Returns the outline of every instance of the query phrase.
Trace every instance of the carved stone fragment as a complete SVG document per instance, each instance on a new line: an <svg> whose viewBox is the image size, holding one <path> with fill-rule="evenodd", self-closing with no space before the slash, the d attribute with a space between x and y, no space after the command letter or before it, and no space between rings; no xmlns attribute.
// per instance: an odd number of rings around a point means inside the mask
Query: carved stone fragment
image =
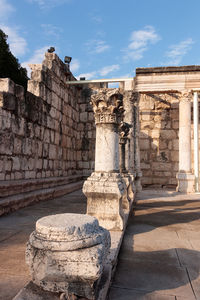
<svg viewBox="0 0 200 300"><path fill-rule="evenodd" d="M90 299L95 299L96 289L97 283L101 276L104 267L104 263L110 247L110 235L108 231L99 226L98 220L92 216L73 214L59 214L45 217L38 220L36 224L36 229L31 235L27 245L26 256L26 261L29 266L33 282L41 288L47 291L61 293L72 294Z"/></svg>

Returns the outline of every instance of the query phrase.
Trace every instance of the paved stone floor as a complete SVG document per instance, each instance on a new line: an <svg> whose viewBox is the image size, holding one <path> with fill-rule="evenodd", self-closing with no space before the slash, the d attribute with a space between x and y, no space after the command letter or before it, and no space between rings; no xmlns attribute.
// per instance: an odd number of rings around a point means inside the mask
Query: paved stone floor
<svg viewBox="0 0 200 300"><path fill-rule="evenodd" d="M200 266L200 195L182 195L174 192L145 190L138 195L138 201L136 206L135 213L130 216L128 226L124 238L120 253L118 264L110 291L109 300L130 300L135 299L144 300L175 300L188 299L186 300L200 299L200 278L199 274Z"/></svg>
<svg viewBox="0 0 200 300"><path fill-rule="evenodd" d="M196 299L200 299L200 278L199 274L200 264L200 195L183 195L168 191L161 191L145 190L137 196L138 200L134 213L130 217L128 225L120 253L118 265L109 294L109 300L123 300L142 299L159 300L174 299L178 300L185 299L191 300ZM30 233L34 230L36 220L43 216L50 214L69 212L85 213L86 209L86 201L80 190L62 197L46 202L41 202L18 211L6 216L0 217L0 300L11 300L25 283L29 280L29 274L24 259L25 245Z"/></svg>

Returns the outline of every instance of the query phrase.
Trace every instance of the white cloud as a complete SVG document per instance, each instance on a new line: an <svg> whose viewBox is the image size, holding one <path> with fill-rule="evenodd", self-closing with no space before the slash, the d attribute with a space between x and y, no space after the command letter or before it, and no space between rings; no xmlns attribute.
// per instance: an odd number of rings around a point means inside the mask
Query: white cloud
<svg viewBox="0 0 200 300"><path fill-rule="evenodd" d="M21 64L23 67L27 68L28 72L29 77L30 76L31 70L29 66L27 65L32 64L38 64L42 63L43 59L44 59L44 55L47 50L50 46L46 46L44 47L43 47L39 49L35 50L34 55L29 58L30 59L26 61Z"/></svg>
<svg viewBox="0 0 200 300"><path fill-rule="evenodd" d="M131 60L138 60L142 58L145 51L147 51L148 47L150 44L154 44L160 40L160 37L156 32L153 26L145 26L144 29L136 31L134 31L131 33L130 42L128 46L125 50L123 50L125 53L124 59L128 61Z"/></svg>
<svg viewBox="0 0 200 300"><path fill-rule="evenodd" d="M38 4L41 9L50 9L63 4L70 2L70 0L26 0L29 2Z"/></svg>
<svg viewBox="0 0 200 300"><path fill-rule="evenodd" d="M192 44L194 44L194 41L191 39L193 38L189 38L185 40L180 42L179 44L173 45L169 47L170 50L166 53L166 57L168 57L168 61L164 64L171 65L179 65L182 59L187 53L191 48Z"/></svg>
<svg viewBox="0 0 200 300"><path fill-rule="evenodd" d="M93 15L91 18L93 22L94 21L96 23L102 23L102 21L103 21L101 17L97 15Z"/></svg>
<svg viewBox="0 0 200 300"><path fill-rule="evenodd" d="M100 75L103 76L104 76L114 71L119 70L120 66L119 68L119 65L109 65L111 66L106 66L102 68L99 72Z"/></svg>
<svg viewBox="0 0 200 300"><path fill-rule="evenodd" d="M112 72L120 69L120 66L118 65L109 65L111 66L106 66L102 68L99 70L93 71L89 73L83 73L77 76L77 78L84 77L86 78L86 80L94 79L94 77L98 77L96 78L107 75Z"/></svg>
<svg viewBox="0 0 200 300"><path fill-rule="evenodd" d="M79 67L80 69L80 63L78 59L72 59L72 62L70 64L70 68L71 72L75 72L78 71Z"/></svg>
<svg viewBox="0 0 200 300"><path fill-rule="evenodd" d="M87 73L83 73L78 75L77 78L79 79L80 77L84 77L87 79L85 80L90 80L90 79L95 77L97 73L96 71L92 71L94 72Z"/></svg>
<svg viewBox="0 0 200 300"><path fill-rule="evenodd" d="M16 56L20 56L24 54L26 54L25 53L27 49L27 43L25 39L19 35L16 29L15 28L7 27L9 26L0 25L0 28L4 31L7 36L8 34L8 41L10 48L11 52Z"/></svg>
<svg viewBox="0 0 200 300"><path fill-rule="evenodd" d="M87 50L88 52L92 54L97 54L102 53L108 50L109 48L110 50L110 47L105 41L101 40L90 40L87 44L86 42Z"/></svg>
<svg viewBox="0 0 200 300"><path fill-rule="evenodd" d="M11 13L16 9L6 0L0 0L0 19L3 20L1 19L6 19L10 13Z"/></svg>
<svg viewBox="0 0 200 300"><path fill-rule="evenodd" d="M55 38L59 38L61 32L63 32L63 30L59 27L55 26L51 24L41 24L41 26L44 31L45 35L53 37L52 36Z"/></svg>

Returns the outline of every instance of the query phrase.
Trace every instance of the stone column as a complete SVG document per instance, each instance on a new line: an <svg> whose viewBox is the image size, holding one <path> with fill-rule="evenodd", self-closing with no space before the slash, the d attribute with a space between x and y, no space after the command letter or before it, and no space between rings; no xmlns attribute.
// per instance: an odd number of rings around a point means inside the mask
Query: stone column
<svg viewBox="0 0 200 300"><path fill-rule="evenodd" d="M128 134L129 136L129 131L132 126L127 123L123 122L121 122L119 130L120 132L120 143L119 141L120 147L120 172L123 179L126 184L126 192L123 197L123 201L122 203L123 207L125 210L129 210L134 199L134 194L135 190L134 185L134 175L130 172L129 167L130 167L129 162L127 163L129 159L129 148L126 148L126 144L127 145L129 141Z"/></svg>
<svg viewBox="0 0 200 300"><path fill-rule="evenodd" d="M181 98L179 104L179 171L177 175L178 183L177 191L184 192L189 193L194 192L194 176L191 172L191 103L192 93L187 91L181 94Z"/></svg>
<svg viewBox="0 0 200 300"><path fill-rule="evenodd" d="M134 126L133 130L134 140L134 158L135 176L135 183L136 191L138 192L142 190L141 180L142 174L140 164L140 156L139 137L140 130L139 115L139 93L133 93L135 94L134 101Z"/></svg>
<svg viewBox="0 0 200 300"><path fill-rule="evenodd" d="M122 206L123 196L126 189L125 183L121 177L119 170L119 140L118 127L123 115L123 97L119 90L120 89L101 89L91 96L91 101L95 115L96 131L95 169L95 172L84 182L83 191L87 198L87 214L97 217L99 221L100 225L110 230L123 230L124 226L124 214Z"/></svg>

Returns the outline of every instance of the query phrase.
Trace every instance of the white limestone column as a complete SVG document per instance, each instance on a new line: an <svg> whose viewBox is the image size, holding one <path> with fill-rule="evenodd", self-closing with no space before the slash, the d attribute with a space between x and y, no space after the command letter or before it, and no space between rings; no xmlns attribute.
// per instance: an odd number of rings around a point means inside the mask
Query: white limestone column
<svg viewBox="0 0 200 300"><path fill-rule="evenodd" d="M178 180L178 191L183 192L189 193L194 192L194 175L191 174L191 99L192 95L191 92L186 92L182 93L181 98L179 104L179 172L177 176Z"/></svg>
<svg viewBox="0 0 200 300"><path fill-rule="evenodd" d="M119 141L119 137L117 127L119 126L116 124L109 124L99 123L97 124L96 125L96 137L95 158L95 172L118 172L119 170L119 151L118 147Z"/></svg>
<svg viewBox="0 0 200 300"><path fill-rule="evenodd" d="M125 218L123 202L124 197L127 188L123 179L119 171L119 137L118 128L123 116L123 96L119 89L99 89L97 93L94 91L91 97L91 105L92 103L95 118L96 130L95 168L95 172L90 175L84 183L83 188L83 192L87 198L87 214L94 216L98 219L101 226L109 230L124 230Z"/></svg>
<svg viewBox="0 0 200 300"><path fill-rule="evenodd" d="M193 123L194 131L193 129L194 135L194 166L195 184L195 192L199 192L199 117L198 98L198 92L194 92L193 99Z"/></svg>
<svg viewBox="0 0 200 300"><path fill-rule="evenodd" d="M181 172L190 173L191 171L191 101L189 97L189 94L184 94L184 95L179 104L179 172Z"/></svg>
<svg viewBox="0 0 200 300"><path fill-rule="evenodd" d="M139 111L139 97L138 95L136 102L135 100L134 109L134 120L135 118L134 127L134 135L135 147L134 151L135 167L136 177L135 179L136 191L139 192L142 190L141 179L142 175L140 163L140 156L139 137L140 130Z"/></svg>

